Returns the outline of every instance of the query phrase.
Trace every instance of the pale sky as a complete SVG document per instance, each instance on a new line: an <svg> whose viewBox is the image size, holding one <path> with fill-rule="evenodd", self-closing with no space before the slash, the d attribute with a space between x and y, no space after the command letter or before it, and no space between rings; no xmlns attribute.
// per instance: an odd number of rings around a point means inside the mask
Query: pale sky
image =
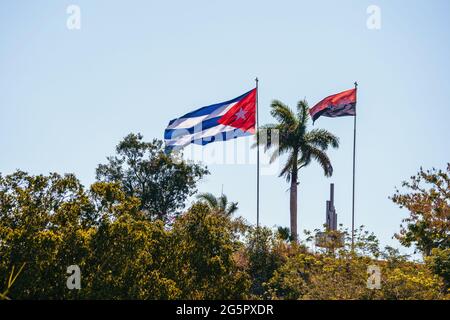
<svg viewBox="0 0 450 320"><path fill-rule="evenodd" d="M7 174L19 169L38 174L74 172L86 186L95 181L95 167L114 152L115 145L130 132L141 132L147 140L161 138L168 121L200 107L234 98L254 87L254 77L260 78L259 102L261 123L272 122L268 108L272 99L279 99L295 108L296 101L306 97L311 106L328 95L352 88L354 80L359 82L358 101L357 174L356 225L364 224L380 238L382 243L399 247L398 241L390 239L408 213L396 207L388 198L403 181L417 172L420 166L444 168L450 157L449 139L450 61L450 2L445 0L419 1L382 0L254 1L113 1L108 0L36 1L8 1L0 2L0 173ZM300 173L299 198L299 230L318 228L325 222L325 207L330 182L335 182L338 222L349 227L351 222L351 197L353 117L340 118L320 118L314 127L327 129L341 138L341 148L330 152L335 172L332 178L325 178L318 165L313 164ZM199 190L220 194L222 185L230 200L239 202L239 213L251 222L256 222L255 181L255 165L210 165L211 175L199 184ZM261 223L268 226L289 226L289 185L276 175L263 175L261 179ZM71 3L81 8L81 30L68 30L66 9ZM377 5L381 11L381 28L375 31L367 27L367 7ZM224 146L210 144L204 151L218 150Z"/></svg>

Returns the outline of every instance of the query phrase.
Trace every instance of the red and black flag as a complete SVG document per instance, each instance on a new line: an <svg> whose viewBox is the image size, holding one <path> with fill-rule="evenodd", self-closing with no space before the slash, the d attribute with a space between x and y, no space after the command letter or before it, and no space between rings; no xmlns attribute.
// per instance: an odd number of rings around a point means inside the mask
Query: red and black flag
<svg viewBox="0 0 450 320"><path fill-rule="evenodd" d="M331 117L352 116L356 116L356 100L357 88L349 90L340 93L329 96L324 99L310 109L310 114L314 122L316 120L321 116Z"/></svg>

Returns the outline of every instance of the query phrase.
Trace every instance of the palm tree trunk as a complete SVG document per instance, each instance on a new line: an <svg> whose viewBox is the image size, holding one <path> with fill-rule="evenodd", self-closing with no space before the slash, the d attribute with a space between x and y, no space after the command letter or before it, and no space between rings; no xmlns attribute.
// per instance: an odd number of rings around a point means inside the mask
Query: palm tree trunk
<svg viewBox="0 0 450 320"><path fill-rule="evenodd" d="M293 241L297 241L298 236L297 231L297 183L298 177L297 166L295 163L291 174L290 198L290 216L291 236Z"/></svg>

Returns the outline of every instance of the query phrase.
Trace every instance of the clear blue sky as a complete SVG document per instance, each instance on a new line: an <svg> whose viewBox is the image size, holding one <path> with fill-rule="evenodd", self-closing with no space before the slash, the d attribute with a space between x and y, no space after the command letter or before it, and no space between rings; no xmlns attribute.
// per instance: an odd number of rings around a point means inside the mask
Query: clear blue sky
<svg viewBox="0 0 450 320"><path fill-rule="evenodd" d="M269 106L272 99L277 98L292 106L305 96L311 105L330 94L351 88L355 80L359 81L358 114L356 223L365 225L379 236L383 244L399 245L392 237L407 213L397 208L388 198L402 181L416 172L420 166L442 168L450 160L449 135L450 67L450 1L334 0L324 1L105 1L82 0L62 1L9 1L0 3L0 172L7 174L19 168L34 174L53 172L75 172L86 186L94 180L96 166L113 153L117 142L129 132L141 132L148 139L161 138L168 121L201 106L234 98L253 87L255 75L260 78L260 107L262 123L271 121ZM341 138L341 149L330 152L336 174L330 179L325 178L317 165L312 165L300 174L299 207L299 229L313 229L324 224L325 203L330 181L336 184L336 204L339 222L351 226L352 117L332 119L322 117L315 125L333 132ZM255 168L251 165L210 166L211 174L199 186L200 190L220 193L222 184L230 200L239 201L241 215L255 223ZM268 226L289 224L288 184L281 178L274 175L261 177L261 222ZM71 3L81 7L81 30L71 31L66 28L67 8ZM381 7L381 30L368 30L366 8L372 4Z"/></svg>

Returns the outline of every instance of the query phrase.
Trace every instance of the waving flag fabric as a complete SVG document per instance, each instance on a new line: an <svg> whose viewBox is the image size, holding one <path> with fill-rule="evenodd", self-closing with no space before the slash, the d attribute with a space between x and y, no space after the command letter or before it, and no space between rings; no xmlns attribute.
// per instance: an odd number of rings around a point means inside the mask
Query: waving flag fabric
<svg viewBox="0 0 450 320"><path fill-rule="evenodd" d="M251 135L255 133L256 104L256 88L234 99L224 102L200 108L184 115L179 118L171 120L165 130L164 137L167 149L181 148L192 143L202 145L217 141L225 141L239 137Z"/></svg>
<svg viewBox="0 0 450 320"><path fill-rule="evenodd" d="M310 114L314 122L316 120L321 116L331 117L352 116L356 116L356 98L357 88L349 90L327 97L310 109Z"/></svg>

